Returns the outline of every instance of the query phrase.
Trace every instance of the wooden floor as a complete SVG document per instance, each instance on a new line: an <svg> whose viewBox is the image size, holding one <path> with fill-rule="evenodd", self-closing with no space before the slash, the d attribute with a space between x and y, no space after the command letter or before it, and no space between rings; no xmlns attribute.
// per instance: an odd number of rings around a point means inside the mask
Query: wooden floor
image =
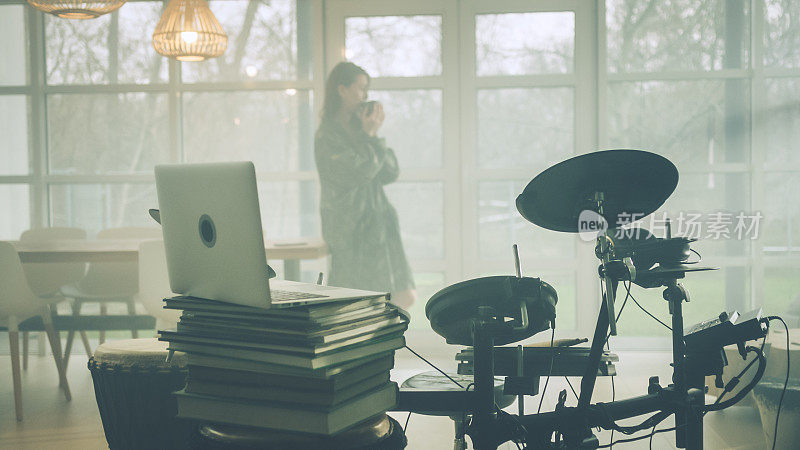
<svg viewBox="0 0 800 450"><path fill-rule="evenodd" d="M31 355L28 369L22 376L25 420L20 424L15 420L11 371L7 352L0 351L0 449L29 449L86 450L107 448L95 400L91 377L86 365L87 357L81 354L73 355L67 369L73 400L67 403L58 387L57 374L51 356ZM706 449L763 449L765 445L759 417L755 408L737 407L726 411L707 414L705 429ZM616 399L645 394L648 377L659 374L663 386L669 378L668 353L621 352L618 367L619 376L615 377ZM407 431L410 450L452 449L453 427L450 418L425 416L414 414L409 419ZM429 370L427 366L404 349L397 351L397 364L392 378L399 382L414 373ZM542 410L552 409L560 389L569 389L563 378L552 378L549 383ZM594 401L611 401L611 385L609 377L598 380ZM674 449L674 432L655 435L652 449ZM650 445L647 439L635 443L619 444L616 449L647 449ZM526 413L534 413L538 405L538 397L530 397L526 403ZM437 362L447 370L455 370L455 364L452 358ZM402 425L406 421L407 413L391 413ZM601 443L608 443L609 432L599 433ZM514 445L507 443L502 449L517 449ZM8 341L6 333L1 333L0 341ZM571 393L568 405L575 405L575 400ZM671 427L671 422L665 421L661 427ZM507 411L515 412L517 407L511 406ZM577 389L578 379L574 379L572 383ZM615 440L621 437L615 432Z"/></svg>

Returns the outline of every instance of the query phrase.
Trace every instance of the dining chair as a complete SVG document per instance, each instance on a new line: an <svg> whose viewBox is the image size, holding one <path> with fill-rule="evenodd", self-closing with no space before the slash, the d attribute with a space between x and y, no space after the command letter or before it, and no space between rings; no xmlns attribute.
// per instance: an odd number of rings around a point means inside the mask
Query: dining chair
<svg viewBox="0 0 800 450"><path fill-rule="evenodd" d="M106 315L108 303L123 303L127 305L128 314L132 316L136 314L135 307L135 296L138 291L138 264L134 262L94 262L89 264L85 276L79 281L61 289L61 293L65 296L73 299L72 310L73 316L79 316L83 303L98 303L100 307L100 315ZM100 230L97 235L97 240L148 239L159 239L163 237L160 228L148 227L123 227ZM69 331L65 345L64 360L64 365L67 366L74 338L75 331ZM103 343L105 339L105 330L100 330L99 337L99 343ZM132 327L131 332L133 338L138 338L138 331ZM88 351L87 356L92 354Z"/></svg>
<svg viewBox="0 0 800 450"><path fill-rule="evenodd" d="M60 292L61 287L79 280L85 275L86 264L82 262L60 263L23 263L23 268L30 288L35 295L48 299L51 307L64 299ZM20 242L27 244L34 244L60 240L74 239L81 240L86 239L86 231L80 228L70 227L46 227L26 230L20 235ZM29 331L23 331L22 336L23 362L23 370L27 370L28 362ZM44 341L40 340L40 348L44 350ZM85 346L89 352L88 341L84 340Z"/></svg>
<svg viewBox="0 0 800 450"><path fill-rule="evenodd" d="M163 309L163 299L174 295L170 288L164 244L163 240L150 240L141 242L139 249L139 286L137 299L143 306L148 314L156 318L157 329L174 329L180 316L180 311Z"/></svg>
<svg viewBox="0 0 800 450"><path fill-rule="evenodd" d="M0 325L8 328L16 418L20 422L23 418L20 365L19 356L19 323L34 316L39 316L43 322L50 344L59 377L59 385L63 390L67 401L71 401L71 395L62 361L60 343L52 322L52 318L48 306L49 300L38 296L31 291L21 262L14 246L8 242L0 242Z"/></svg>

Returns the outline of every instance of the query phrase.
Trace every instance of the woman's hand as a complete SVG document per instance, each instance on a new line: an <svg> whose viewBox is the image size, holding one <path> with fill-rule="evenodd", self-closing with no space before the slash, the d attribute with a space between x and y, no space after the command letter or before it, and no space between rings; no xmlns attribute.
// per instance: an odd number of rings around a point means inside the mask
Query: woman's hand
<svg viewBox="0 0 800 450"><path fill-rule="evenodd" d="M371 112L368 112L366 106L361 112L360 117L363 131L370 136L375 136L378 130L384 121L385 115L382 104L378 102L375 102Z"/></svg>

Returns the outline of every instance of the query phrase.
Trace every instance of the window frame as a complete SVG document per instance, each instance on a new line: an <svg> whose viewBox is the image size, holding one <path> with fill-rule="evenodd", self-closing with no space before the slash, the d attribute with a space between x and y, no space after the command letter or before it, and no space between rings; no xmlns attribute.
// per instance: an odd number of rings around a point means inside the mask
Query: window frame
<svg viewBox="0 0 800 450"><path fill-rule="evenodd" d="M477 91L482 88L560 86L574 87L575 155L609 146L609 126L604 119L609 109L608 88L615 82L742 79L750 82L748 155L745 162L692 166L683 173L741 174L745 175L751 211L759 211L765 206L765 177L778 172L800 172L800 163L765 163L763 150L767 140L763 113L767 98L766 84L772 79L800 79L800 68L764 67L765 0L750 0L750 51L746 67L738 69L613 73L607 71L606 10L605 1L547 0L532 2L525 0L444 0L434 1L412 0L400 3L389 0L300 0L311 15L306 25L315 30L309 43L312 79L306 80L183 83L180 62L168 60L168 82L147 84L49 85L45 82L45 15L20 0L2 0L1 5L23 5L26 28L27 77L24 85L0 86L0 95L23 95L27 98L29 174L0 176L0 185L28 185L30 202L30 227L52 224L50 188L58 185L153 183L153 174L93 175L49 174L48 162L47 95L149 92L168 93L169 135L169 162L183 161L182 94L188 92L222 92L296 89L311 91L313 118L319 118L326 74L344 55L344 18L351 16L433 14L442 16L442 75L418 77L374 77L371 88L381 90L434 89L442 91L442 167L409 169L402 172L399 182L443 182L444 257L414 261L416 272L441 272L447 285L489 270L512 273L511 251L507 260L480 261L478 247L478 183L482 181L529 179L536 175L525 169L479 169L476 159ZM516 75L477 77L475 70L475 14L488 13L541 12L575 10L575 57L573 74L543 75ZM523 266L524 274L537 277L537 271L556 270L576 274L577 332L588 333L593 329L600 299L595 273L597 262L590 247L578 245L574 256ZM759 239L749 242L749 254L730 258L708 258L713 265L742 269L751 278L745 304L740 308L764 306L765 272L774 266L800 269L800 252L766 255ZM317 181L315 169L286 172L258 172L259 181ZM617 340L622 346L644 342L668 342L664 339ZM321 262L308 265L325 270ZM311 136L300 136L307 146ZM523 255L536 250L522 248Z"/></svg>

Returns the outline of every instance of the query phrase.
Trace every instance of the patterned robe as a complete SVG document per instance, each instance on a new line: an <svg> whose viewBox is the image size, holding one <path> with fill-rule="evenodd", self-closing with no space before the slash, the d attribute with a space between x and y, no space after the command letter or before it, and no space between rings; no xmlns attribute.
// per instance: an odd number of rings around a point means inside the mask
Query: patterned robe
<svg viewBox="0 0 800 450"><path fill-rule="evenodd" d="M386 292L396 292L414 288L413 278L402 244L397 213L385 194L383 186L395 181L400 172L394 151L387 147L383 138L371 137L361 130L351 133L336 121L329 119L323 119L317 131L315 139L315 158L321 186L320 212L323 237L329 247L331 258L329 285Z"/></svg>

